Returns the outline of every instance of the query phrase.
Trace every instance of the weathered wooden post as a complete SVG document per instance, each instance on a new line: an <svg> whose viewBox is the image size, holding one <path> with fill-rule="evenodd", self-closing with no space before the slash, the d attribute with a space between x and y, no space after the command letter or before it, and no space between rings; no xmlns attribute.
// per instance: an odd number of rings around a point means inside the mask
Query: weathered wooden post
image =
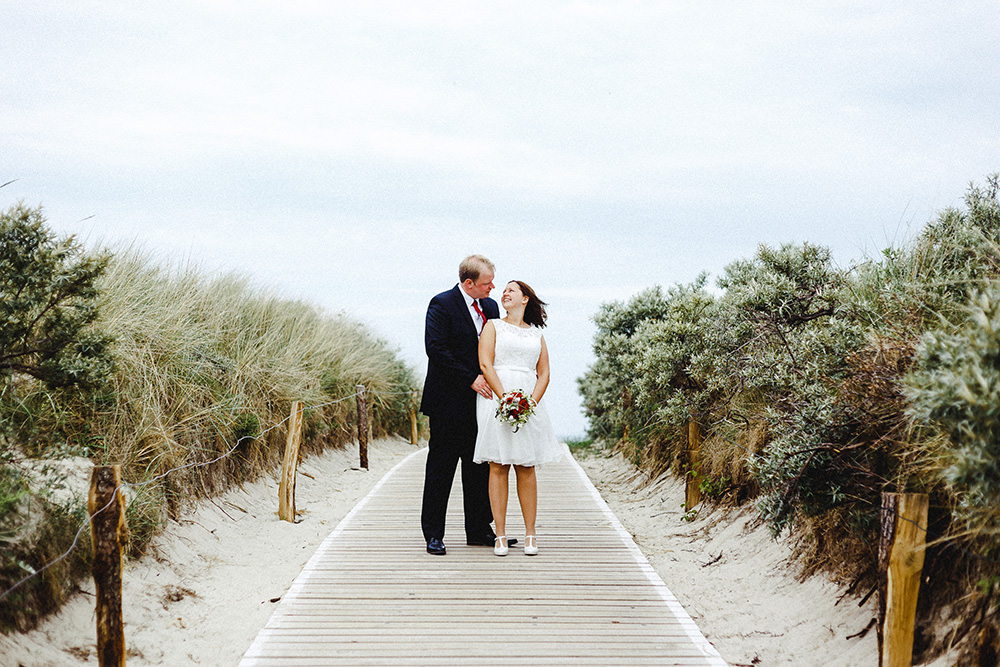
<svg viewBox="0 0 1000 667"><path fill-rule="evenodd" d="M296 514L295 497L296 471L302 434L304 401L295 401L292 405L288 425L286 444L279 487L279 518L294 523Z"/></svg>
<svg viewBox="0 0 1000 667"><path fill-rule="evenodd" d="M366 391L365 386L360 384L356 386L357 394L357 402L358 434L360 461L360 466L367 470L368 466L368 421Z"/></svg>
<svg viewBox="0 0 1000 667"><path fill-rule="evenodd" d="M417 406L418 393L417 390L413 390L411 394L411 405L409 410L410 424L410 438L411 444L415 446L418 445L419 435L418 427Z"/></svg>
<svg viewBox="0 0 1000 667"><path fill-rule="evenodd" d="M911 667L916 607L924 559L929 505L928 495L921 493L886 493L882 493L881 523L882 527L879 554L880 578L879 641L880 667Z"/></svg>
<svg viewBox="0 0 1000 667"><path fill-rule="evenodd" d="M624 387L622 391L622 408L624 423L622 435L622 439L626 442L629 438L630 434L629 415L632 404L632 400L631 393L628 387Z"/></svg>
<svg viewBox="0 0 1000 667"><path fill-rule="evenodd" d="M368 442L373 442L374 440L373 432L375 419L374 418L374 401L369 401L367 404L367 411L366 415L367 419L367 438Z"/></svg>
<svg viewBox="0 0 1000 667"><path fill-rule="evenodd" d="M94 466L88 499L88 509L92 531L93 556L92 573L95 580L97 632L97 655L101 667L120 667L125 665L125 646L122 613L122 542L125 537L125 508L120 488L120 465L107 466Z"/></svg>
<svg viewBox="0 0 1000 667"><path fill-rule="evenodd" d="M700 501L701 490L700 485L701 481L700 468L700 452L702 437L700 425L692 418L688 425L687 469L685 479L685 510L692 510Z"/></svg>

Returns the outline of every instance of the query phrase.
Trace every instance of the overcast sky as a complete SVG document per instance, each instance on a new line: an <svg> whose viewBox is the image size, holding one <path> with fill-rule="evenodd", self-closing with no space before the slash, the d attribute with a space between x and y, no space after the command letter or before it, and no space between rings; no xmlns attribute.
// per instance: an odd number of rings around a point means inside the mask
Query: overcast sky
<svg viewBox="0 0 1000 667"><path fill-rule="evenodd" d="M1000 7L996 0L904 3L771 1L437 2L372 1L50 2L2 2L0 37L0 180L0 207L43 204L51 227L91 244L135 242L167 262L245 273L257 284L368 323L423 374L423 316L430 296L455 284L460 258L479 251L497 263L497 287L513 277L527 281L550 305L549 344L554 372L548 406L560 436L585 432L575 381L592 361L593 316L604 301L626 299L647 286L690 282L703 270L716 277L728 263L752 255L758 245L806 241L830 247L842 266L908 239L941 209L959 204L967 186L1000 169Z"/></svg>

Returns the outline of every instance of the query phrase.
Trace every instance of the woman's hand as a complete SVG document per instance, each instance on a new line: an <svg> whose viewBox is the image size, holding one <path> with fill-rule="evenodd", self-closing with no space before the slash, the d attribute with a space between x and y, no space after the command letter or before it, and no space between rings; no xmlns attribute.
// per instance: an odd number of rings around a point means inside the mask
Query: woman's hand
<svg viewBox="0 0 1000 667"><path fill-rule="evenodd" d="M537 378L535 386L532 392L532 397L536 404L540 402L547 388L550 379L549 358L544 336L540 340L541 349L538 361L536 365L536 374Z"/></svg>
<svg viewBox="0 0 1000 667"><path fill-rule="evenodd" d="M479 363L482 374L477 380L481 378L488 385L486 390L491 393L485 394L481 391L477 392L487 398L492 398L494 394L500 397L504 392L500 380L493 366L495 357L496 331L495 326L491 321L487 321L480 336L478 350ZM477 388L474 382L473 389Z"/></svg>
<svg viewBox="0 0 1000 667"><path fill-rule="evenodd" d="M488 383L483 375L478 375L471 388L476 391L480 395L487 399L493 398L493 393Z"/></svg>

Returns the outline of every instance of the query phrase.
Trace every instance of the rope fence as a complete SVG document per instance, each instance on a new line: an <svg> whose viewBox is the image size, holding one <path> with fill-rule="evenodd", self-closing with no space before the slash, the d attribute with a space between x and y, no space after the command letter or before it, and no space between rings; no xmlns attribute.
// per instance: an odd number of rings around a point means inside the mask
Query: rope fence
<svg viewBox="0 0 1000 667"><path fill-rule="evenodd" d="M1000 559L972 551L954 540L938 535L932 534L929 523L925 521L925 525L919 523L915 524L916 528L932 539L930 545L942 545L960 552L970 558L995 565L1000 565ZM762 455L723 435L715 433L713 437L717 437L736 448L743 450L749 458L759 458L764 459ZM874 508L876 504L865 499L851 496L861 504ZM699 473L694 470L688 471L688 476L700 479ZM897 516L898 521L913 521L909 517ZM689 462L694 460L689 458Z"/></svg>
<svg viewBox="0 0 1000 667"><path fill-rule="evenodd" d="M877 618L871 622L877 627L880 667L911 667L914 641L917 602L930 529L929 524L929 496L925 493L902 493L882 492L880 506L880 535L878 547L877 584L862 600L861 605L877 590L879 594ZM685 511L691 511L701 500L700 452L703 436L700 424L691 418L687 431L687 446L684 451L685 479ZM967 556L993 563L998 561L974 552L953 541L939 536L931 544L942 544L962 552ZM746 452L749 457L761 456L737 442L722 436L726 442ZM873 507L873 503L862 501Z"/></svg>
<svg viewBox="0 0 1000 667"><path fill-rule="evenodd" d="M305 411L321 409L353 399L357 401L357 434L360 467L368 470L367 445L369 437L368 396L416 396L416 391L370 391L358 384L354 393L334 400L307 406L301 401L293 402L288 416L253 436L242 436L225 452L209 460L180 465L136 484L120 481L120 466L95 466L88 501L88 513L66 551L0 594L0 601L70 556L77 549L86 526L91 525L94 549L93 571L97 593L98 658L101 665L124 664L124 637L121 616L121 543L125 528L124 490L137 491L179 471L211 465L229 457L246 442L262 438L274 430L287 425L287 436L279 485L278 514L280 519L294 523L296 514L294 492L299 448ZM878 624L880 665L911 665L916 606L929 531L927 494L900 494L882 493L879 556L879 601ZM685 489L685 509L689 511L701 502L699 463L703 435L700 425L692 418L687 435ZM411 425L411 443L417 445L418 427L415 407L411 406L409 413ZM948 543L949 547L958 549L973 557L995 562L983 555L974 553L955 543ZM726 437L728 442L754 456L759 455Z"/></svg>
<svg viewBox="0 0 1000 667"><path fill-rule="evenodd" d="M364 414L366 423L363 430L359 422L358 435L359 447L364 453L360 454L361 466L367 470L367 442L369 435L367 421L367 404L363 397L368 395L385 396L415 395L417 391L369 391L362 385L358 385L356 391L349 395L322 403L306 406L300 401L293 403L293 408L289 416L277 422L255 436L242 436L226 451L210 460L183 464L138 483L130 483L118 480L114 486L100 495L108 498L104 503L88 508L88 516L81 524L69 548L64 552L41 567L33 571L6 590L0 592L0 602L32 580L40 577L48 570L66 560L76 549L85 530L120 501L126 489L136 491L165 478L170 474L189 469L212 465L230 456L246 442L260 439L272 431L289 424L289 441L295 432L297 441L301 438L301 415L308 410L317 410L354 399L358 401L358 415ZM290 520L285 516L280 517L294 522L294 480L292 476L291 489L287 489L288 447L286 442L286 452L282 472L282 481L286 488L279 491L279 517L282 498L288 493L292 494ZM416 411L413 407L409 410L411 426L411 443L416 445L418 433ZM114 468L118 466L95 466L95 471L104 468ZM291 462L293 470L297 459L297 454ZM291 423L297 419L294 429Z"/></svg>

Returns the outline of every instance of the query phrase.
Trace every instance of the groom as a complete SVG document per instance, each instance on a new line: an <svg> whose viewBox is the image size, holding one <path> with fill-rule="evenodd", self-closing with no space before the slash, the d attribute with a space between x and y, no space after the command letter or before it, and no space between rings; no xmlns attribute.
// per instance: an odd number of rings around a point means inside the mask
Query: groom
<svg viewBox="0 0 1000 667"><path fill-rule="evenodd" d="M498 304L488 296L493 288L494 265L483 255L471 255L460 262L458 286L434 296L427 309L425 324L425 348L429 360L420 411L429 417L430 435L422 502L421 522L428 553L443 556L447 550L443 541L447 506L457 464L461 458L465 529L467 545L493 546L495 535L490 525L492 518L488 493L488 463L476 464L473 459L477 431L476 394L492 399L493 394L480 371L478 356L478 339L486 320L499 318Z"/></svg>

